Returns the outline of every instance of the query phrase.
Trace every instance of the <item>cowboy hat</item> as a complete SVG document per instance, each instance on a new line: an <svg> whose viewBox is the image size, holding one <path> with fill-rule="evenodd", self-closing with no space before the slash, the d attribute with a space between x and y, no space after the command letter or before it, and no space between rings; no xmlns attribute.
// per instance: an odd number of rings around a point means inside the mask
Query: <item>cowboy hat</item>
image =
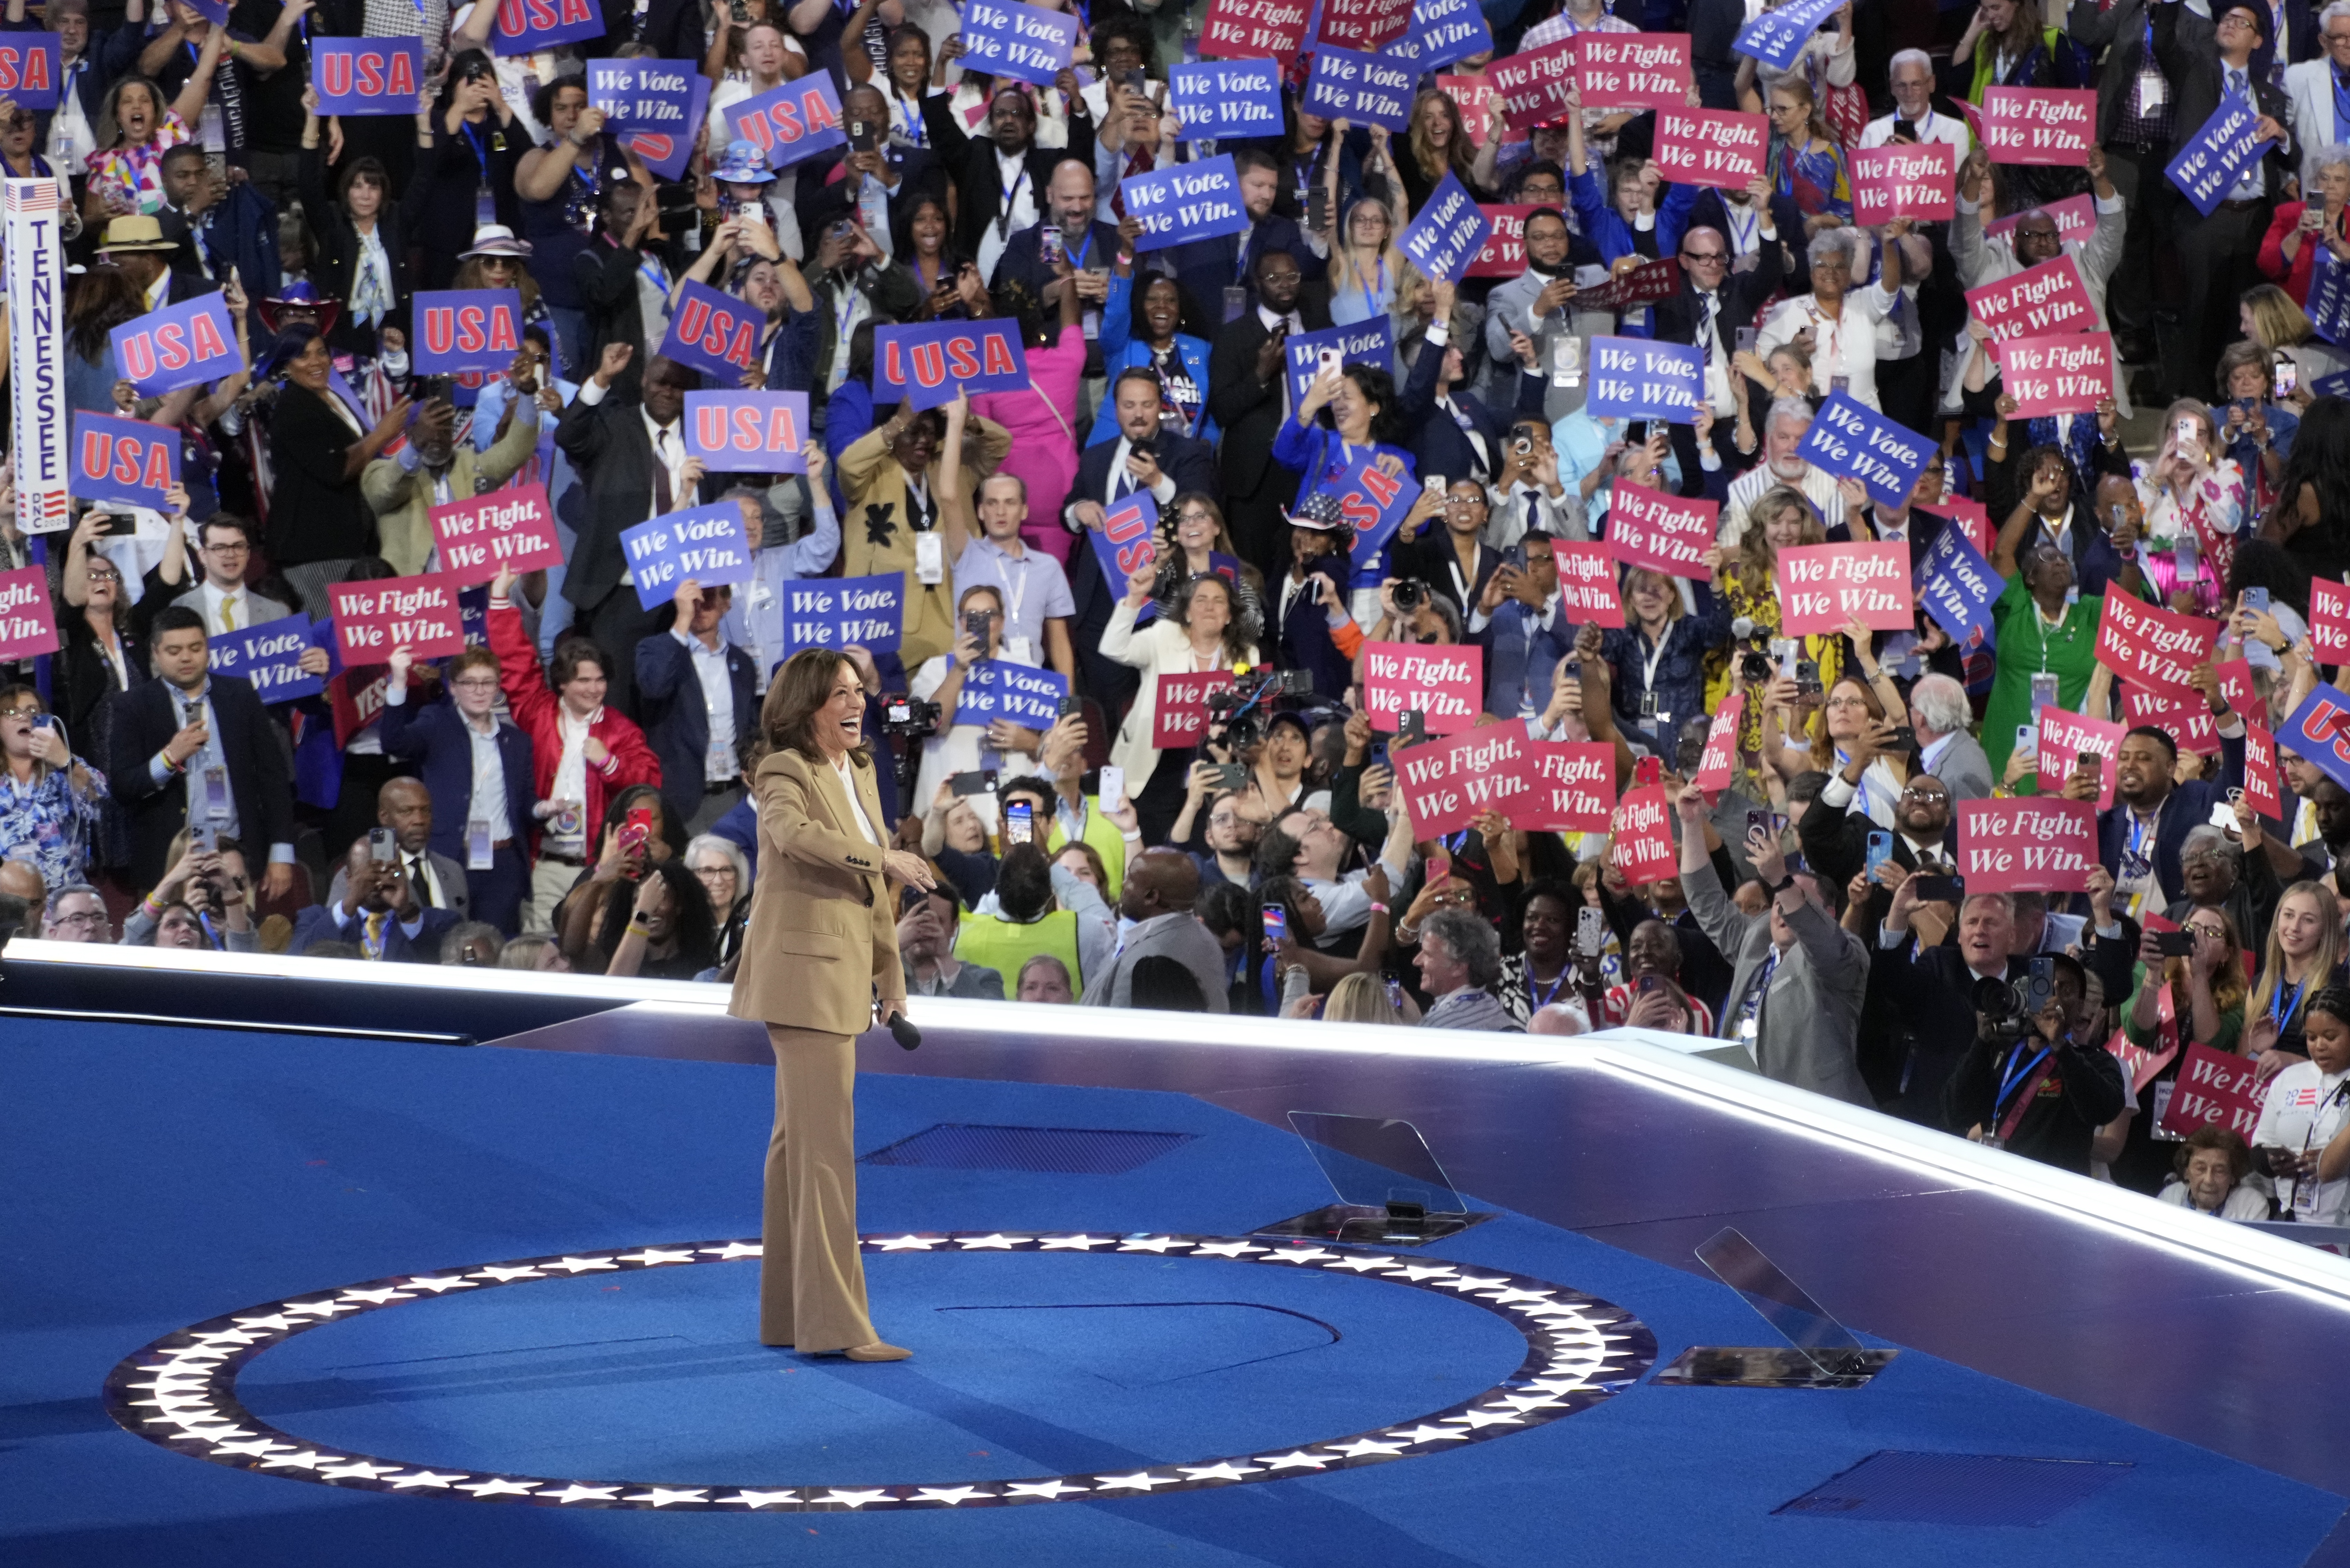
<svg viewBox="0 0 2350 1568"><path fill-rule="evenodd" d="M101 254L123 252L164 252L179 249L179 242L164 239L157 218L147 214L129 214L116 217L109 221L96 249Z"/></svg>
<svg viewBox="0 0 2350 1568"><path fill-rule="evenodd" d="M338 317L340 306L339 301L321 298L314 286L307 280L298 279L283 286L280 294L264 298L257 304L264 326L273 333L282 330L280 317L286 308L308 309L317 315L318 331L323 336L330 333Z"/></svg>

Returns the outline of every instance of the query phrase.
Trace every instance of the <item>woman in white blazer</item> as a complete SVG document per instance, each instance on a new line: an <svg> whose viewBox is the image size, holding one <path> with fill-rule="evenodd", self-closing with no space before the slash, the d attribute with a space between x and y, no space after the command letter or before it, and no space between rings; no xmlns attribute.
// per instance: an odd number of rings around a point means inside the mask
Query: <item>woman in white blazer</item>
<svg viewBox="0 0 2350 1568"><path fill-rule="evenodd" d="M1157 568L1148 562L1129 574L1128 591L1111 615L1102 639L1102 653L1142 672L1139 691L1112 747L1111 758L1125 773L1146 843L1163 843L1181 808L1192 751L1181 748L1163 753L1152 744L1157 718L1158 677L1164 674L1206 673L1255 664L1259 654L1239 627L1230 587L1222 577L1207 573L1192 578L1176 593L1171 612L1137 628L1137 615L1152 601Z"/></svg>

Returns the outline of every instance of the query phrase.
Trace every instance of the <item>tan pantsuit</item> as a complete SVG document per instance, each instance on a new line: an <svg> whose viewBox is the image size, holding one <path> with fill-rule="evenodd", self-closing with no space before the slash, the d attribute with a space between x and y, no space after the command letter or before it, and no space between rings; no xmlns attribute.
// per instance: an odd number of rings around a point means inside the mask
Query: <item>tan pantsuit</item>
<svg viewBox="0 0 2350 1568"><path fill-rule="evenodd" d="M876 1002L902 1000L905 990L881 849L865 837L837 774L827 763L782 748L764 761L754 781L761 842L758 875L730 1012L764 1023L776 1060L775 1118L765 1162L760 1331L762 1342L818 1354L868 1345L879 1339L869 1320L857 1230L853 1100L856 1036L872 1024ZM886 831L870 761L851 763L858 804L877 832Z"/></svg>
<svg viewBox="0 0 2350 1568"><path fill-rule="evenodd" d="M767 1032L776 1060L775 1117L765 1162L759 1336L764 1343L816 1353L870 1344L879 1338L869 1321L866 1288L857 1238L853 1106L855 1037L771 1024Z"/></svg>

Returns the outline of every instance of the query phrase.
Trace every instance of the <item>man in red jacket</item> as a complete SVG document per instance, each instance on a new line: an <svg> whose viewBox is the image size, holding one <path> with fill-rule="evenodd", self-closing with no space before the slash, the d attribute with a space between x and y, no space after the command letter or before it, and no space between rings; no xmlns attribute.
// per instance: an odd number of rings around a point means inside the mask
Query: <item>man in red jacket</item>
<svg viewBox="0 0 2350 1568"><path fill-rule="evenodd" d="M511 597L515 573L507 566L492 584L487 619L490 646L499 658L500 679L515 722L534 742L538 842L524 930L550 932L556 909L598 847L594 838L608 800L633 784L660 784L660 764L636 723L605 706L607 655L586 638L566 638L556 648L552 687Z"/></svg>

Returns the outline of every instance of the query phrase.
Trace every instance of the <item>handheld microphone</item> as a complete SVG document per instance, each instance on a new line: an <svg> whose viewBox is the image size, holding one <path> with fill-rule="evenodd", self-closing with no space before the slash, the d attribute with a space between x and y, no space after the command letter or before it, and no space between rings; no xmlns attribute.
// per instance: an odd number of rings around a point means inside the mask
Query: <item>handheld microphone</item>
<svg viewBox="0 0 2350 1568"><path fill-rule="evenodd" d="M902 1012L890 1015L888 1026L897 1043L905 1050L911 1051L919 1048L921 1043L920 1033Z"/></svg>

